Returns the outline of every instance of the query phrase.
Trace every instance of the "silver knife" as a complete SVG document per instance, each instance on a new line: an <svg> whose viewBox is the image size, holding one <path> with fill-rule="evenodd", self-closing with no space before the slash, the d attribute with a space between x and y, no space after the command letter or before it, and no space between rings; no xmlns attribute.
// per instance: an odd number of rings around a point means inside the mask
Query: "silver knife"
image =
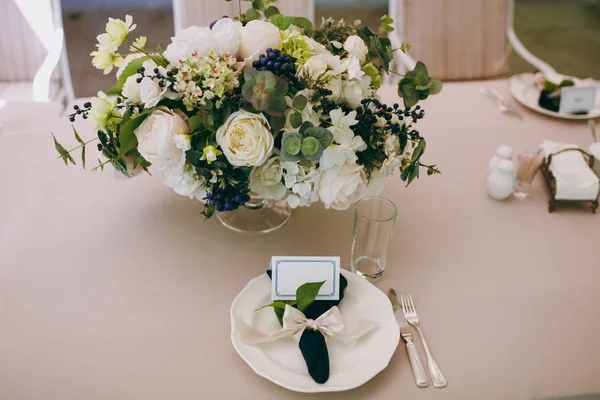
<svg viewBox="0 0 600 400"><path fill-rule="evenodd" d="M404 341L411 365L415 381L418 387L428 387L428 382L427 377L416 347L412 340L412 334L409 326L402 312L400 301L396 292L394 289L390 289L388 293L388 297L391 301L394 313L396 314L402 340Z"/></svg>

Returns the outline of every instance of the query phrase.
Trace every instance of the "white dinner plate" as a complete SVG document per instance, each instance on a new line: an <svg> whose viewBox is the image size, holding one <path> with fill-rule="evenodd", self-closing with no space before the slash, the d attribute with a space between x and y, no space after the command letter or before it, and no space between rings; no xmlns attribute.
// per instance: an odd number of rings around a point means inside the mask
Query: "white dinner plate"
<svg viewBox="0 0 600 400"><path fill-rule="evenodd" d="M522 73L509 78L510 91L513 97L520 103L526 107L543 114L562 119L579 120L595 119L600 117L600 93L600 86L597 90L596 103L596 107L586 114L579 115L556 112L540 107L538 103L542 89L541 85L536 82L540 82L540 73Z"/></svg>
<svg viewBox="0 0 600 400"><path fill-rule="evenodd" d="M390 302L384 293L363 278L345 270L340 271L349 280L339 307L342 317L379 321L380 325L375 331L360 339L356 346L352 347L332 339L327 342L330 361L330 378L325 384L318 384L310 376L298 346L291 337L267 344L251 346L241 343L237 322L240 317L248 324L266 333L274 332L281 327L272 309L268 308L255 312L257 308L270 303L271 281L266 273L250 281L233 302L231 308L232 342L237 352L257 374L289 390L300 392L328 392L349 390L364 384L381 371L386 368L399 343L399 329Z"/></svg>

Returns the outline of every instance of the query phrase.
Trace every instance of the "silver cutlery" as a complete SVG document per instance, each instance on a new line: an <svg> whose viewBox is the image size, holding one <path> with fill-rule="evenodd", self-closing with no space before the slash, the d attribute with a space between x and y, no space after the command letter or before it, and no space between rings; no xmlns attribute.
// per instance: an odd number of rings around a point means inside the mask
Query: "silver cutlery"
<svg viewBox="0 0 600 400"><path fill-rule="evenodd" d="M494 101L499 108L501 112L518 117L518 118L523 119L523 117L517 108L503 97L496 89L481 88L480 91L487 96L493 101Z"/></svg>
<svg viewBox="0 0 600 400"><path fill-rule="evenodd" d="M403 312L398 313L397 311L402 308L399 297L394 289L390 289L388 293L388 297L391 301L394 313L396 314L402 339L406 345L406 349L408 354L416 384L420 387L428 387L428 382L427 377L416 347L412 340L412 334L409 326L404 316Z"/></svg>
<svg viewBox="0 0 600 400"><path fill-rule="evenodd" d="M400 298L403 312L405 317L409 324L415 327L421 339L427 358L428 366L434 388L442 388L447 386L447 382L436 362L431 354L429 347L423 334L419 326L419 319L410 293L401 293Z"/></svg>

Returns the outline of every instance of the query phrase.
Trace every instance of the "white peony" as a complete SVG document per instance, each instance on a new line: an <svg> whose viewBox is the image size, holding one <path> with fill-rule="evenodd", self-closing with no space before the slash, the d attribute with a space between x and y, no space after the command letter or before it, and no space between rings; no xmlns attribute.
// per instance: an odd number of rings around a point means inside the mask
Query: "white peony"
<svg viewBox="0 0 600 400"><path fill-rule="evenodd" d="M346 163L356 163L358 158L355 152L363 151L367 148L366 144L360 136L356 136L349 142L338 145L330 145L323 153L320 160L320 167L323 169L328 169L335 165L342 165Z"/></svg>
<svg viewBox="0 0 600 400"><path fill-rule="evenodd" d="M360 61L355 57L348 57L342 62L342 66L347 73L349 80L356 79L360 78L365 75L364 71L362 70Z"/></svg>
<svg viewBox="0 0 600 400"><path fill-rule="evenodd" d="M238 56L242 26L241 22L233 20L229 18L221 18L216 22L212 28L212 35L213 47L216 52L221 55L226 53L234 57Z"/></svg>
<svg viewBox="0 0 600 400"><path fill-rule="evenodd" d="M362 62L366 61L366 56L368 52L368 49L364 42L360 37L356 35L352 35L347 38L343 45L344 49L352 56L355 57Z"/></svg>
<svg viewBox="0 0 600 400"><path fill-rule="evenodd" d="M240 29L240 37L239 54L240 58L244 59L247 63L257 59L259 54L264 53L267 48L278 49L281 47L281 43L280 30L270 22L258 20L252 20Z"/></svg>
<svg viewBox="0 0 600 400"><path fill-rule="evenodd" d="M185 152L188 148L182 142L188 141L185 135L190 132L190 128L182 116L175 111L167 109L166 107L160 107L155 110L136 128L134 132L138 142L138 152L157 169L164 169L171 165L181 163L183 158L185 162Z"/></svg>
<svg viewBox="0 0 600 400"><path fill-rule="evenodd" d="M352 111L346 115L340 107L331 111L329 114L332 126L328 128L332 133L334 142L341 144L351 142L355 135L353 131L350 127L358 123L359 122L355 118L357 114L356 111Z"/></svg>
<svg viewBox="0 0 600 400"><path fill-rule="evenodd" d="M133 74L132 76L128 77L125 82L122 91L122 95L130 101L135 104L139 104L141 101L141 84L137 82L138 76Z"/></svg>
<svg viewBox="0 0 600 400"><path fill-rule="evenodd" d="M157 173L163 184L171 188L178 194L203 201L206 196L206 191L203 186L203 180L200 180L196 173L189 167L185 164L185 152L184 155L173 163L157 171Z"/></svg>
<svg viewBox="0 0 600 400"><path fill-rule="evenodd" d="M216 131L216 140L230 164L237 166L258 166L263 164L272 154L274 142L267 119L261 114L256 114L243 111L237 111L229 116L223 125Z"/></svg>
<svg viewBox="0 0 600 400"><path fill-rule="evenodd" d="M333 208L339 210L344 210L349 208L351 204L363 197L367 183L366 179L366 175L362 166L357 164L349 164L347 163L341 166L335 165L329 169L324 171L321 175L318 190L319 198L324 204L326 208Z"/></svg>
<svg viewBox="0 0 600 400"><path fill-rule="evenodd" d="M339 56L335 56L330 53L320 53L309 58L299 71L299 77L308 77L314 80L319 80L325 82L334 77L336 77L343 73L345 69L341 61Z"/></svg>
<svg viewBox="0 0 600 400"><path fill-rule="evenodd" d="M204 27L191 26L189 28L179 31L176 36L172 38L172 43L168 45L164 52L165 58L174 66L178 65L179 60L189 57L195 50L200 54L206 54L213 48L212 33L210 28Z"/></svg>
<svg viewBox="0 0 600 400"><path fill-rule="evenodd" d="M354 109L358 108L364 98L372 97L373 93L373 90L371 86L371 80L370 76L366 75L356 80L344 81L343 90L343 97L345 101L348 106Z"/></svg>
<svg viewBox="0 0 600 400"><path fill-rule="evenodd" d="M379 196L383 192L386 178L387 176L385 171L381 170L372 174L369 182L365 190L364 196Z"/></svg>
<svg viewBox="0 0 600 400"><path fill-rule="evenodd" d="M283 170L279 156L268 159L264 164L253 169L249 179L249 186L252 191L262 197L275 200L281 200L288 191L282 182L283 174Z"/></svg>

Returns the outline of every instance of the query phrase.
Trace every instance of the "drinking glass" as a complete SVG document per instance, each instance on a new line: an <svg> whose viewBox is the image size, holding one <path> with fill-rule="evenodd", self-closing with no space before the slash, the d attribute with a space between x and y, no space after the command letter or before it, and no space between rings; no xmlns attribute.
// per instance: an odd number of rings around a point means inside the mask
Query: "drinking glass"
<svg viewBox="0 0 600 400"><path fill-rule="evenodd" d="M358 201L355 206L354 232L353 237L351 260L351 268L353 272L365 277L372 281L380 279L385 269L389 244L392 238L397 214L397 209L393 202L387 199L380 197L367 197Z"/></svg>
<svg viewBox="0 0 600 400"><path fill-rule="evenodd" d="M524 198L528 197L532 182L537 172L542 160L540 149L535 151L528 151L522 152L517 155L517 167L515 188L513 193L516 198Z"/></svg>

